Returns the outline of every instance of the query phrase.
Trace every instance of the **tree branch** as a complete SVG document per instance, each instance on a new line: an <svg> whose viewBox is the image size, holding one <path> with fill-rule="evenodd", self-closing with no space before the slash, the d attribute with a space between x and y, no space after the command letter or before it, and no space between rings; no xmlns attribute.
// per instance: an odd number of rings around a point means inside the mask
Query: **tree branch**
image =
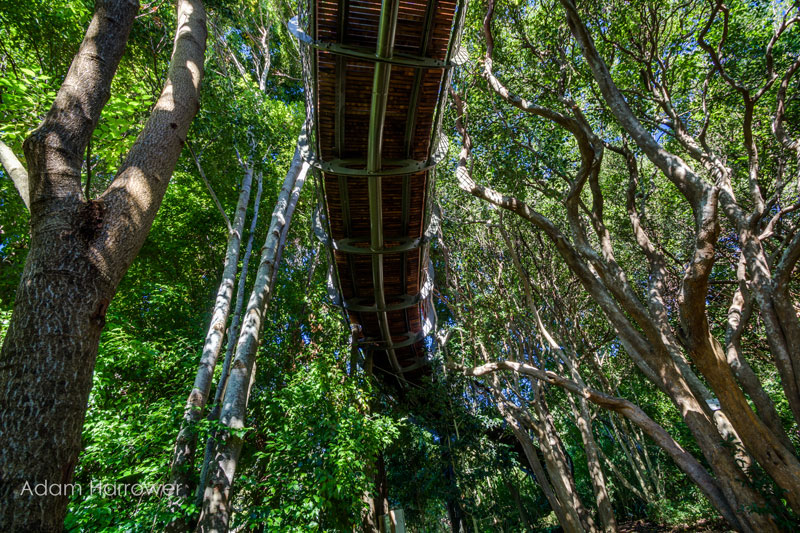
<svg viewBox="0 0 800 533"><path fill-rule="evenodd" d="M0 140L0 163L12 180L16 188L26 207L30 210L29 185L29 179L28 174L22 164L10 148L4 142Z"/></svg>
<svg viewBox="0 0 800 533"><path fill-rule="evenodd" d="M578 42L598 84L605 100L618 121L645 154L684 195L696 211L700 208L704 193L709 187L681 158L663 149L633 114L627 102L614 82L606 65L595 47L593 40L578 14L572 0L559 0L567 15L567 21L573 35Z"/></svg>
<svg viewBox="0 0 800 533"><path fill-rule="evenodd" d="M178 0L176 36L166 83L150 117L129 153L116 178L100 198L107 208L111 219L122 222L108 228L100 247L104 260L123 267L123 272L133 259L143 243L158 210L181 151L191 122L199 109L199 95L202 78L207 31L205 11L201 0Z"/></svg>
<svg viewBox="0 0 800 533"><path fill-rule="evenodd" d="M526 375L553 385L558 386L569 392L579 395L598 406L615 412L623 416L638 426L664 450L675 462L700 488L731 524L737 524L738 520L730 507L716 482L700 463L658 424L636 405L624 398L614 397L593 389L585 387L552 372L529 365L510 361L496 361L472 368L465 368L456 364L447 364L448 368L462 372L465 376L478 377L502 370L508 370Z"/></svg>
<svg viewBox="0 0 800 533"><path fill-rule="evenodd" d="M214 203L224 220L229 234L233 231L231 223L229 219L208 180L201 166L199 159L192 148L188 140L187 139L186 145L195 163L202 180L206 186Z"/></svg>
<svg viewBox="0 0 800 533"><path fill-rule="evenodd" d="M54 102L41 125L27 138L24 144L30 179L29 188L30 206L42 201L67 197L80 198L81 194L80 172L86 147L100 117L102 110L110 96L110 87L123 53L139 5L137 0L106 0L99 2L84 39L57 94ZM50 205L41 213L34 210L31 217L46 216Z"/></svg>

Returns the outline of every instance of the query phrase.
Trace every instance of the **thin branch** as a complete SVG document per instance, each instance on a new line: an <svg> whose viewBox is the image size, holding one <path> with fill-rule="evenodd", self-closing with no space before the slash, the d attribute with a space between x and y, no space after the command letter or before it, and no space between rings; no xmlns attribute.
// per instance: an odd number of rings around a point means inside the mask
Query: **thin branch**
<svg viewBox="0 0 800 533"><path fill-rule="evenodd" d="M200 175L208 190L217 208L224 220L229 234L233 231L231 223L229 219L208 180L202 168L199 160L191 146L191 145L187 139L186 145L190 152L196 165Z"/></svg>
<svg viewBox="0 0 800 533"><path fill-rule="evenodd" d="M590 388L582 386L555 373L532 366L511 361L496 361L472 368L465 368L456 364L448 364L449 369L462 372L465 376L478 377L502 370L508 370L526 375L547 383L558 386L571 393L580 395L589 401L601 407L615 412L630 420L655 441L697 485L732 524L739 523L733 511L728 504L720 488L714 479L697 460L686 450L661 426L653 420L639 407L626 399L612 396Z"/></svg>

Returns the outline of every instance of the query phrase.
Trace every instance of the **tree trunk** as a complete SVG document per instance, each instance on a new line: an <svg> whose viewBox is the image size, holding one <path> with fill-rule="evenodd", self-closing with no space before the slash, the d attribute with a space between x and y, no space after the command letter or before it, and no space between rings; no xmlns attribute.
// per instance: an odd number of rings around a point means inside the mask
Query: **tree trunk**
<svg viewBox="0 0 800 533"><path fill-rule="evenodd" d="M574 412L576 423L580 431L586 454L589 472L603 529L607 533L616 532L617 526L597 452L597 448L591 431L591 420L585 398L579 397L578 401L580 409L575 405L575 401L572 396L568 396ZM573 353L567 354L553 338L542 321L533 300L532 291L527 273L522 266L519 256L504 227L500 225L500 232L507 249L511 256L513 265L522 283L524 295L528 309L534 316L540 332L550 346L570 368L574 380L581 382L581 378L574 363ZM546 408L543 395L541 406Z"/></svg>
<svg viewBox="0 0 800 533"><path fill-rule="evenodd" d="M222 278L216 295L214 308L203 349L193 388L187 400L182 426L177 439L172 465L172 482L176 487L177 494L182 498L188 497L191 492L189 471L193 461L197 438L196 425L201 417L209 395L216 362L222 343L229 313L234 284L237 272L241 239L251 187L253 169L248 167L243 178L234 221L228 240Z"/></svg>
<svg viewBox="0 0 800 533"><path fill-rule="evenodd" d="M83 154L110 93L110 87L138 9L138 1L108 0L100 2L79 50L44 122L24 143L28 165L31 214L31 246L16 297L13 315L0 355L0 436L0 529L4 531L61 531L80 445L81 431L91 386L98 345L107 309L118 285L145 240L161 202L191 122L198 109L206 37L204 8L200 0L178 0L177 7L178 26L166 85L150 117L109 189L97 201L84 199L80 177ZM48 483L54 496L37 496L25 488Z"/></svg>
<svg viewBox="0 0 800 533"><path fill-rule="evenodd" d="M545 465L550 476L551 482L559 498L563 503L568 512L580 523L582 531L596 533L597 529L594 521L578 496L572 471L566 459L566 455L563 450L563 445L553 422L541 390L537 390L535 394L539 397L532 403L537 411L539 422L538 426L530 417L524 417L521 421L536 433L545 459ZM538 389L537 383L534 390Z"/></svg>
<svg viewBox="0 0 800 533"><path fill-rule="evenodd" d="M203 505L198 525L198 532L227 531L231 510L233 481L243 441L240 431L245 427L246 407L249 396L249 384L252 377L264 316L272 296L270 286L276 266L275 262L283 226L289 223L285 216L289 204L296 203L305 180L308 168L297 149L278 198L262 254L256 280L246 312L234 359L226 387L219 424L226 429L219 437L206 486Z"/></svg>
<svg viewBox="0 0 800 533"><path fill-rule="evenodd" d="M521 522L524 526L524 531L532 531L534 529L527 512L523 505L519 491L513 481L504 476L503 480L506 487L513 499Z"/></svg>
<svg viewBox="0 0 800 533"><path fill-rule="evenodd" d="M239 326L245 293L245 289L255 232L259 216L259 209L263 186L262 174L257 177L258 186L254 204L254 211L251 223L245 252L242 262L242 268L238 282L235 309L228 332L228 340L225 357L215 393L212 410L206 419L215 423L219 418L221 407L220 402L224 393L230 369L230 365L236 340L238 340ZM214 448L217 431L213 430L206 441L202 465L200 471L199 481L195 496L195 504L198 509L202 506L202 502L208 470Z"/></svg>
<svg viewBox="0 0 800 533"><path fill-rule="evenodd" d="M746 224L737 223L742 219L749 218L736 203L729 186L728 171L713 163L708 167L718 184L712 187L681 159L663 149L639 121L614 82L572 0L560 0L572 34L579 45L605 100L617 120L643 152L680 191L691 205L696 221L696 247L691 266L686 271L679 300L682 329L688 333L684 342L692 360L710 384L726 414L748 451L785 493L785 498L795 512L800 511L800 461L752 410L734 378L721 345L710 333L705 307L708 288L707 282L714 259L714 244L718 235L717 207L718 202L736 227L751 278L754 293L759 304L768 342L782 379L788 401L796 415L800 414L800 398L794 376L784 365L789 357L783 332L775 319L771 291L773 286L759 239ZM732 503L741 497L742 487L738 482L746 483L735 464L728 468L709 457L709 461L718 469L723 487ZM717 444L709 442L710 436L692 429L707 456ZM737 507L746 507L758 502L758 495L750 491ZM747 518L758 530L763 519L751 513ZM797 320L795 315L790 330L795 329Z"/></svg>
<svg viewBox="0 0 800 533"><path fill-rule="evenodd" d="M175 509L191 497L195 483L194 468L194 460L197 443L197 424L202 416L210 391L217 360L222 344L227 323L239 259L241 239L250 195L253 172L252 166L247 166L244 174L233 223L229 233L221 281L216 294L215 303L194 383L193 388L188 397L180 430L177 437L171 467L171 483L174 488L173 508ZM181 520L176 520L170 524L166 531L180 531L186 529Z"/></svg>
<svg viewBox="0 0 800 533"><path fill-rule="evenodd" d="M753 510L765 506L764 498L752 487L732 454L724 448L720 434L707 406L696 397L662 342L655 324L643 317L634 324L625 313L641 311L609 275L603 280L592 271L603 266L598 261L590 265L583 260L577 248L561 230L548 219L517 198L510 197L475 182L468 167L472 144L462 118L457 118L456 126L463 139L457 173L460 187L470 194L515 213L545 233L552 242L572 272L603 311L618 334L622 346L640 370L666 394L678 409L718 480L713 487L722 491L714 491L712 501L733 527L748 531L777 531L776 525L768 515L758 514ZM459 116L463 116L463 106L457 94L455 98ZM646 329L649 336L645 336L638 328Z"/></svg>

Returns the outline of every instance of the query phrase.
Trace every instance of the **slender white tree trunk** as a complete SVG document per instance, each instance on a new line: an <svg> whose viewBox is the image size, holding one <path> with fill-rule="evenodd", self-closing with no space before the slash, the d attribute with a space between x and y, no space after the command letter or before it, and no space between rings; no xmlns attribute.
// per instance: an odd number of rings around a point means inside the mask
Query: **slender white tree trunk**
<svg viewBox="0 0 800 533"><path fill-rule="evenodd" d="M197 424L201 418L207 401L219 352L221 348L228 319L240 252L241 237L245 222L247 207L249 202L253 172L252 166L248 166L243 177L234 220L229 234L222 278L216 295L215 304L205 341L193 388L188 397L181 428L177 438L171 468L171 479L178 501L185 501L192 493L192 475L197 439Z"/></svg>
<svg viewBox="0 0 800 533"><path fill-rule="evenodd" d="M242 267L238 282L235 307L228 333L228 341L222 369L216 390L212 409L208 416L208 420L213 422L219 419L221 408L220 402L225 390L230 369L230 364L238 335L242 309L245 296L245 289L255 232L258 223L260 202L263 189L263 181L260 173L257 178L258 187L254 204L254 212L251 222L248 240L242 262ZM205 483L215 443L216 430L207 438L200 476L195 498L195 503L198 508L202 505Z"/></svg>
<svg viewBox="0 0 800 533"><path fill-rule="evenodd" d="M287 218L289 206L297 202L309 167L302 159L297 149L278 198L262 252L261 259L254 287L249 300L224 396L220 424L226 430L220 434L206 483L203 504L197 530L203 532L216 532L227 531L231 510L232 485L243 441L241 431L245 426L246 410L264 316L272 296L271 287L283 229L290 222Z"/></svg>

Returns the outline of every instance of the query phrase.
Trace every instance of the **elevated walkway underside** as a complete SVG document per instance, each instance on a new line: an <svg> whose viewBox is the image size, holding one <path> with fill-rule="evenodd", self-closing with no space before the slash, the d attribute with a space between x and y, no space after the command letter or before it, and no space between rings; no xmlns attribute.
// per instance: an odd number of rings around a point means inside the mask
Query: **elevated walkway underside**
<svg viewBox="0 0 800 533"><path fill-rule="evenodd" d="M459 62L458 44L465 6L462 0L309 0L289 26L301 45L307 103L306 144L301 147L307 160L317 170L320 207L315 218L315 231L331 251L330 293L335 302L345 309L358 343L367 355L364 364L385 380L401 386L418 383L428 370L425 344L436 320L432 305L433 269L428 255L429 243L438 233L438 219L432 200L434 166L446 156L448 146L440 134L442 110L451 67Z"/></svg>

